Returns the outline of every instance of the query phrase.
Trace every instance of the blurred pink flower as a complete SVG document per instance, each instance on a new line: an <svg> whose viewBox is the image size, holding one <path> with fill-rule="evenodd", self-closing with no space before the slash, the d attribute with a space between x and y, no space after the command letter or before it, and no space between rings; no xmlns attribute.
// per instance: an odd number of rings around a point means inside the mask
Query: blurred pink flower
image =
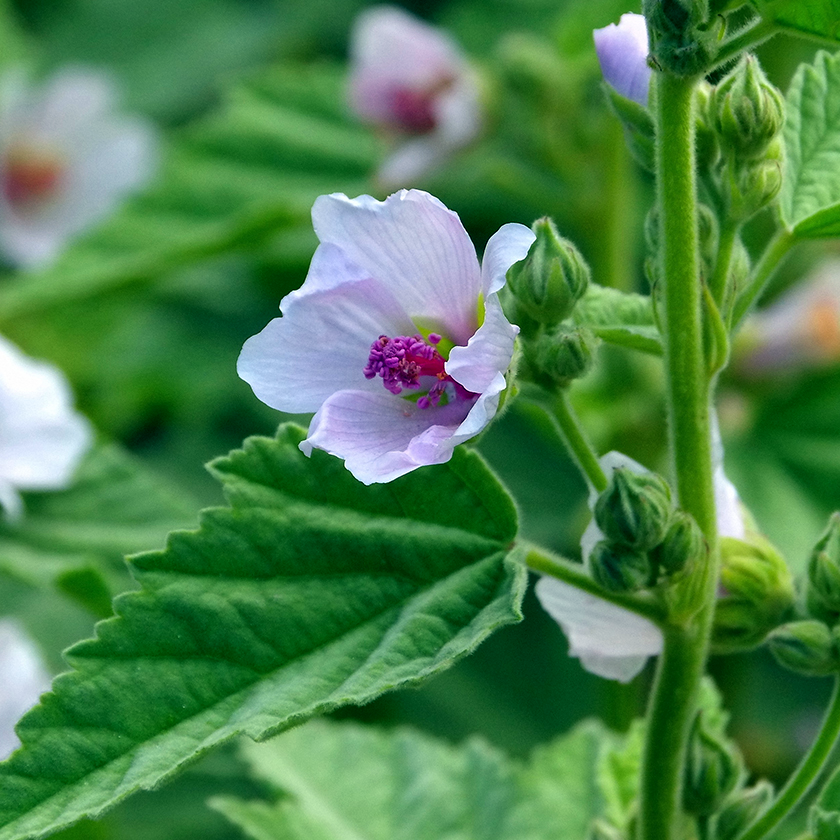
<svg viewBox="0 0 840 840"><path fill-rule="evenodd" d="M50 364L29 358L7 340L0 338L0 505L8 516L14 518L23 513L19 490L57 490L67 486L80 459L90 446L92 435L87 421L74 410L71 391L62 373Z"/></svg>
<svg viewBox="0 0 840 840"><path fill-rule="evenodd" d="M313 224L320 241L304 285L281 300L282 315L245 343L238 362L238 374L251 385L257 397L270 406L291 413L316 412L301 448L307 455L316 447L344 459L347 469L362 483L388 482L420 466L448 461L456 445L475 436L490 422L498 408L518 329L504 317L497 293L504 284L507 269L526 254L535 235L519 223L504 225L488 242L481 267L473 245L457 215L428 193L405 189L381 202L365 195L352 200L340 194L319 197L312 210Z"/></svg>
<svg viewBox="0 0 840 840"><path fill-rule="evenodd" d="M782 296L770 306L752 316L745 326L736 344L736 367L745 373L757 375L817 366L840 362L840 260L834 259L826 262L800 284Z"/></svg>
<svg viewBox="0 0 840 840"><path fill-rule="evenodd" d="M114 114L115 94L109 81L98 72L66 69L38 87L30 86L19 72L8 73L0 85L0 247L10 261L26 268L43 264L53 259L72 237L104 217L131 190L147 181L154 167L156 140L154 132L146 120Z"/></svg>
<svg viewBox="0 0 840 840"><path fill-rule="evenodd" d="M397 145L378 171L378 179L385 188L407 187L453 152L473 140L480 130L482 120L479 89L472 72L454 41L441 30L427 24L398 8L386 5L372 7L359 14L351 36L350 102L357 114L364 120L398 136Z"/></svg>
<svg viewBox="0 0 840 840"><path fill-rule="evenodd" d="M647 107L651 70L647 62L648 54L648 36L645 18L640 14L627 13L622 15L618 24L612 24L593 31L595 46L604 79L621 95Z"/></svg>
<svg viewBox="0 0 840 840"><path fill-rule="evenodd" d="M0 762L9 756L20 744L14 730L16 724L23 714L36 704L41 694L50 688L50 678L33 643L16 622L10 619L0 619Z"/></svg>

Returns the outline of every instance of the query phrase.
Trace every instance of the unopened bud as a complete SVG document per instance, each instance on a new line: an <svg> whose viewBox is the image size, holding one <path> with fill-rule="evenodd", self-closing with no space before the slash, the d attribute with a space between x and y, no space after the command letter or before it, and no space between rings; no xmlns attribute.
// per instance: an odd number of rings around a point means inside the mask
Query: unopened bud
<svg viewBox="0 0 840 840"><path fill-rule="evenodd" d="M625 468L614 469L608 488L597 499L594 510L595 520L607 540L634 548L640 551L652 549L663 541L669 525L672 511L670 489L666 481L654 473L637 474Z"/></svg>
<svg viewBox="0 0 840 840"><path fill-rule="evenodd" d="M697 166L702 169L711 169L720 156L720 146L718 136L714 128L713 109L713 87L703 79L695 89L696 138L695 142Z"/></svg>
<svg viewBox="0 0 840 840"><path fill-rule="evenodd" d="M570 315L576 302L585 292L590 280L590 268L574 244L559 235L553 223L547 216L531 225L536 237L524 259L512 265L507 274L507 283L521 308L529 315L540 323L551 325L558 323Z"/></svg>
<svg viewBox="0 0 840 840"><path fill-rule="evenodd" d="M835 512L831 517L828 526L815 545L808 563L806 591L806 606L810 615L834 626L840 618L840 513Z"/></svg>
<svg viewBox="0 0 840 840"><path fill-rule="evenodd" d="M704 555L706 550L706 542L701 530L692 516L682 510L676 510L673 515L671 523L662 543L651 552L652 559L665 574L673 574L682 570Z"/></svg>
<svg viewBox="0 0 840 840"><path fill-rule="evenodd" d="M603 540L593 547L588 560L590 573L595 581L606 590L612 592L624 592L635 591L651 584L652 564L647 554L622 545Z"/></svg>
<svg viewBox="0 0 840 840"><path fill-rule="evenodd" d="M719 810L722 803L737 783L740 772L740 763L733 749L726 744L723 738L712 732L704 726L702 712L695 719L689 742L684 771L683 806L689 813L700 816L708 816Z"/></svg>
<svg viewBox="0 0 840 840"><path fill-rule="evenodd" d="M715 840L734 840L769 807L773 799L773 787L769 782L762 780L752 787L743 789L731 796L715 819L715 828L713 834Z"/></svg>
<svg viewBox="0 0 840 840"><path fill-rule="evenodd" d="M782 169L781 162L777 160L761 160L754 165L744 168L739 177L737 201L733 201L733 210L741 220L746 220L772 203L778 195L782 185Z"/></svg>
<svg viewBox="0 0 840 840"><path fill-rule="evenodd" d="M693 0L643 0L643 12L648 21L652 38L651 51L659 67L676 75L685 77L702 74L708 69L716 46L719 26L715 23L710 26L704 26L705 9Z"/></svg>
<svg viewBox="0 0 840 840"><path fill-rule="evenodd" d="M525 345L525 355L527 367L523 374L542 386L550 388L567 386L574 380L585 375L591 368L598 340L590 330L582 327L571 329L561 327L555 330L540 333L534 340Z"/></svg>
<svg viewBox="0 0 840 840"><path fill-rule="evenodd" d="M768 635L767 643L776 660L785 667L798 673L810 676L822 676L837 673L840 669L835 638L827 625L819 621L808 619L789 623L777 628Z"/></svg>
<svg viewBox="0 0 840 840"><path fill-rule="evenodd" d="M768 81L756 59L748 54L720 83L715 89L714 98L715 127L724 142L724 147L731 150L738 156L745 159L761 157L781 129L784 121L784 100L779 91Z"/></svg>
<svg viewBox="0 0 840 840"><path fill-rule="evenodd" d="M720 582L724 592L717 600L714 622L713 641L717 652L731 652L750 649L760 644L768 632L782 623L792 610L794 599L793 581L788 566L769 541L757 534L749 534L749 542L729 537L720 538L722 560Z"/></svg>

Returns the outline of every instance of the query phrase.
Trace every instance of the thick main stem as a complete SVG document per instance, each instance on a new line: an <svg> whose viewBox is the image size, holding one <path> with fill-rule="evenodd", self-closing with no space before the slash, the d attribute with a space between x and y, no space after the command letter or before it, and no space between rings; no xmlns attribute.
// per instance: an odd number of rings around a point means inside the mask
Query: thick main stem
<svg viewBox="0 0 840 840"><path fill-rule="evenodd" d="M660 73L658 77L656 95L657 147L657 193L660 210L661 273L664 287L665 347L670 444L679 505L694 517L704 533L710 549L706 566L695 569L706 585L698 588L696 612L685 624L667 627L650 705L643 762L639 830L640 840L674 840L681 821L681 781L686 747L706 659L713 612L718 558L715 518L710 427L710 382L704 358L701 313L701 288L698 261L697 205L695 177L693 93L696 80Z"/></svg>

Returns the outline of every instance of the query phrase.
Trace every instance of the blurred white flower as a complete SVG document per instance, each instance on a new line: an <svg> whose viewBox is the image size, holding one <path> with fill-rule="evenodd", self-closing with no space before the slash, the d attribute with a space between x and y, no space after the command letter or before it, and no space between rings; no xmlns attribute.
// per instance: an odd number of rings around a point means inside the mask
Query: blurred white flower
<svg viewBox="0 0 840 840"><path fill-rule="evenodd" d="M9 619L0 619L0 761L9 756L20 744L13 727L27 710L36 704L41 694L50 688L50 678L34 644L15 621Z"/></svg>
<svg viewBox="0 0 840 840"><path fill-rule="evenodd" d="M14 518L22 513L22 504L18 490L56 490L67 486L79 461L91 444L92 435L87 421L73 409L73 399L68 383L61 372L50 364L29 358L11 343L0 337L0 505L8 516Z"/></svg>
<svg viewBox="0 0 840 840"><path fill-rule="evenodd" d="M767 308L755 314L744 327L736 345L736 366L750 376L817 366L840 362L840 260L834 259L825 262L810 276Z"/></svg>
<svg viewBox="0 0 840 840"><path fill-rule="evenodd" d="M468 144L479 132L482 120L479 89L476 79L455 42L441 30L427 24L398 8L386 5L372 7L361 13L355 23L351 37L350 104L361 118L400 138L394 150L381 166L377 177L384 188L407 187L455 150Z"/></svg>
<svg viewBox="0 0 840 840"><path fill-rule="evenodd" d="M605 81L612 86L617 93L644 106L648 105L648 97L651 74L651 69L647 62L649 48L646 21L642 15L631 13L622 14L618 24L610 24L606 27L594 30L593 35L596 51Z"/></svg>
<svg viewBox="0 0 840 840"><path fill-rule="evenodd" d="M115 114L115 90L103 74L69 68L56 74L40 87L30 85L18 71L6 75L0 84L0 248L11 262L27 268L43 264L53 259L71 238L106 215L131 190L149 180L156 158L156 134L144 119Z"/></svg>

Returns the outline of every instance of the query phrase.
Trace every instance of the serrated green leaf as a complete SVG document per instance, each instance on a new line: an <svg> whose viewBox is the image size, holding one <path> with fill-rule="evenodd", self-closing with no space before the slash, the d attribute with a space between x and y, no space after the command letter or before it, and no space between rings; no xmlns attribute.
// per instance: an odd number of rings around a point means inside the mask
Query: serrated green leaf
<svg viewBox="0 0 840 840"><path fill-rule="evenodd" d="M210 804L257 840L407 840L581 840L604 802L596 778L596 766L623 741L595 721L586 721L566 735L536 750L526 765L510 759L477 737L457 748L413 730L382 731L354 724L314 721L265 745L245 744L242 751L257 778L265 781L284 798L273 804L224 798L212 800Z"/></svg>
<svg viewBox="0 0 840 840"><path fill-rule="evenodd" d="M780 209L784 225L799 237L808 238L840 236L840 56L819 52L813 65L801 65L792 81L787 96L784 133L785 147L784 177L780 198Z"/></svg>
<svg viewBox="0 0 840 840"><path fill-rule="evenodd" d="M149 190L128 201L108 222L77 241L53 265L38 273L15 276L0 291L0 318L11 321L21 314L153 278L179 265L236 248L254 248L288 227L296 228L309 217L312 203L319 194L341 190L363 192L377 156L377 144L371 133L351 118L344 105L344 71L322 65L277 68L235 89L218 112L183 132L172 146L161 174Z"/></svg>
<svg viewBox="0 0 840 840"><path fill-rule="evenodd" d="M55 586L100 617L111 614L110 601L113 595L130 587L131 583L123 559L124 555L162 543L169 531L194 523L198 505L181 491L152 474L135 459L115 445L99 445L86 455L69 489L57 492L25 494L25 515L17 523L0 519L0 571L34 586Z"/></svg>
<svg viewBox="0 0 840 840"><path fill-rule="evenodd" d="M310 716L349 703L363 703L388 690L415 683L449 666L501 626L518 621L527 572L510 554L516 530L516 512L508 495L476 454L460 448L448 464L419 470L388 485L360 486L337 459L318 451L308 460L296 449L305 432L294 426L282 426L276 439L252 438L240 449L210 465L224 485L231 507L205 511L199 531L172 533L165 551L137 556L132 563L142 590L116 599L117 617L99 624L97 639L75 645L66 655L75 672L57 678L53 692L20 723L18 731L24 747L0 768L0 840L43 836L84 816L94 816L138 789L153 787L210 747L243 733L260 740Z"/></svg>
<svg viewBox="0 0 840 840"><path fill-rule="evenodd" d="M576 305L573 315L575 323L589 328L604 341L659 355L663 352L661 337L655 322L650 296L625 292L591 283L583 297Z"/></svg>
<svg viewBox="0 0 840 840"><path fill-rule="evenodd" d="M840 6L836 0L755 0L763 19L776 25L794 34L830 40L840 40Z"/></svg>

